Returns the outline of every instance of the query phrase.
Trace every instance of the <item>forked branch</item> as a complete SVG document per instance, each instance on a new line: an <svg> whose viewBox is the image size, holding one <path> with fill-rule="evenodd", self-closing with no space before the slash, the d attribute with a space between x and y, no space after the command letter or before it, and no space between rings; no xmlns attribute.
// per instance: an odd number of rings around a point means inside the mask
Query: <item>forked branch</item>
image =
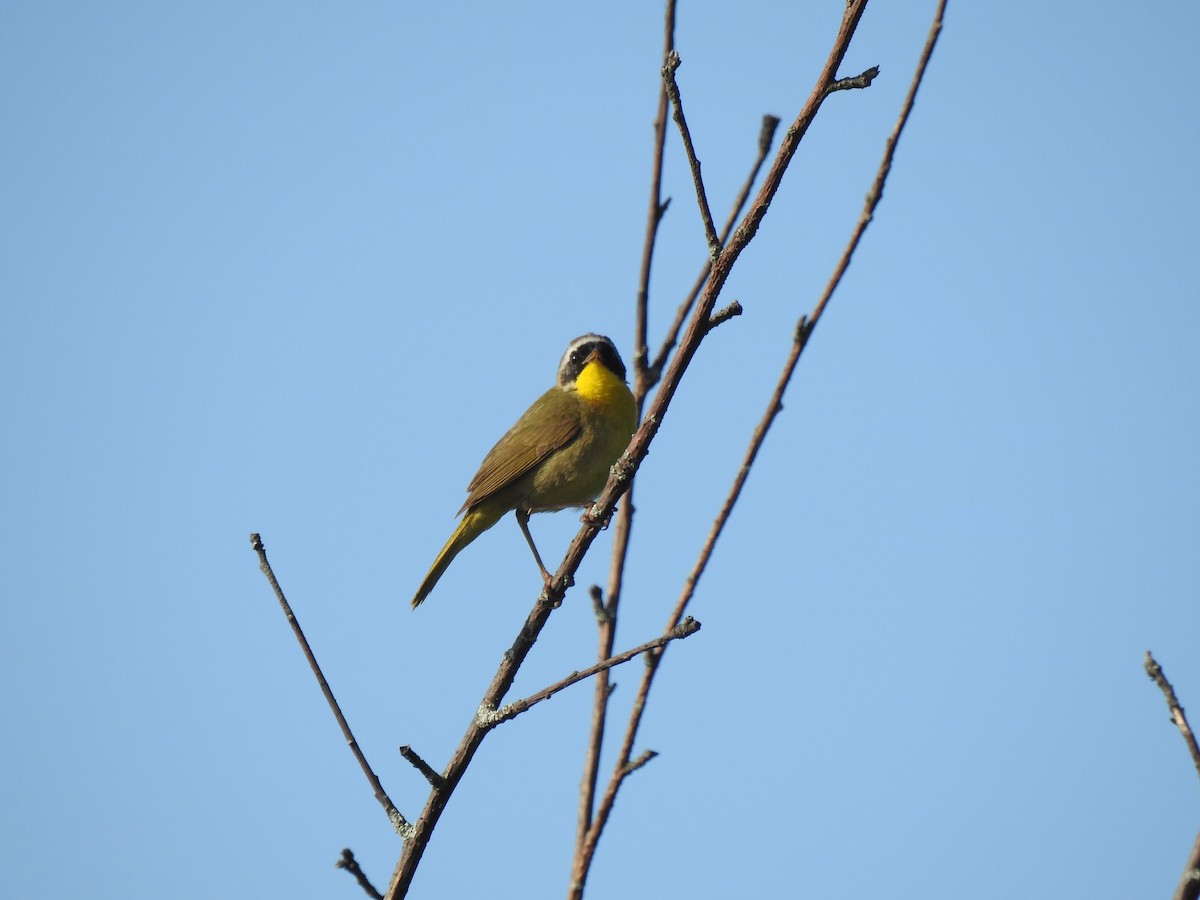
<svg viewBox="0 0 1200 900"><path fill-rule="evenodd" d="M745 462L661 637L614 657L612 647L624 560L632 519L632 505L627 501L617 520L614 561L607 604L597 600L601 635L599 662L526 699L502 705L518 671L555 608L561 603L587 550L626 492L658 431L683 376L704 338L714 327L741 312L736 301L715 314L715 304L739 256L753 238L802 139L825 99L836 91L868 86L877 69L841 80L836 76L868 0L849 0L837 35L813 92L786 133L753 202L741 213L760 167L766 159L778 120L764 120L759 159L722 235L716 233L697 158L687 126L675 73L680 61L673 47L674 1L668 0L662 90L656 132L656 162L637 312L637 344L634 357L635 396L641 413L652 385L659 387L625 453L613 468L608 483L584 518L556 573L537 599L497 670L451 759L440 774L406 746L401 752L427 779L431 790L419 817L410 824L391 802L362 753L271 570L258 534L251 537L255 551L354 755L404 844L385 897L391 900L405 896L430 837L452 795L489 730L571 684L595 675L597 679L594 734L580 808L580 839L572 875L572 896L581 896L588 869L622 780L653 757L653 750L633 756L633 747L649 687L669 642L692 633L699 625L682 616L774 416L795 364L880 197L894 147L934 44L945 4L943 0L901 120L891 140L861 223L826 294L811 315L802 317L794 335L793 349L771 404L750 445ZM657 228L667 205L659 196L667 104L672 105L692 171L710 261L696 299L687 303L653 365L648 358L646 327L650 262ZM614 773L593 815L596 769L608 695L607 669L644 654L646 667Z"/></svg>
<svg viewBox="0 0 1200 900"><path fill-rule="evenodd" d="M659 637L579 671L574 672L565 678L524 699L508 704L488 717L487 724L496 725L510 720L566 688L599 673L625 663L640 655L660 649L672 641L685 638L697 632L702 625L692 617L688 617Z"/></svg>
<svg viewBox="0 0 1200 900"><path fill-rule="evenodd" d="M840 280L880 200L900 134L905 127L942 26L946 0L940 1L898 121L887 141L883 157L860 219L824 292L811 314L800 318L794 332L791 349L766 410L753 435L744 460L667 624L668 630L680 621L736 502L770 426L782 408L782 398L807 341ZM655 405L672 386L672 378L685 364L708 329L714 301L724 280L721 276L752 237L802 136L823 100L831 91L860 85L840 83L834 76L865 3L849 5L836 43L818 83L804 109L789 130L755 205L715 262L700 304L696 307L679 352L672 363ZM610 815L621 783L636 766L631 757L649 691L662 658L662 651L647 662L612 775L574 862L569 897L580 899L598 841ZM699 194L703 190L697 174L696 184ZM647 425L656 411L652 405Z"/></svg>

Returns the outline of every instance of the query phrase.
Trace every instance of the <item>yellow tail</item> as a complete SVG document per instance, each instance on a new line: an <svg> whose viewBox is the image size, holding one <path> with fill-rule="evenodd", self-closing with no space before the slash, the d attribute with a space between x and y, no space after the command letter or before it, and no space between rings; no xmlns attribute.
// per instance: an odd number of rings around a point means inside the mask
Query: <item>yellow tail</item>
<svg viewBox="0 0 1200 900"><path fill-rule="evenodd" d="M486 508L487 502L467 512L463 517L456 529L438 555L412 601L412 605L414 609L424 601L459 552L482 533L494 525L504 515L505 509L498 512Z"/></svg>

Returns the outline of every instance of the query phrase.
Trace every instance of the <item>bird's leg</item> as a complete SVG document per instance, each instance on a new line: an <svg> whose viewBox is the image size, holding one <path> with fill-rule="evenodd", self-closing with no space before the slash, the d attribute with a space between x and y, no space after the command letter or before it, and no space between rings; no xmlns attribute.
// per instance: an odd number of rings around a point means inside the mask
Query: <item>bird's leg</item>
<svg viewBox="0 0 1200 900"><path fill-rule="evenodd" d="M517 508L515 512L516 519L526 539L543 578L545 587L548 589L552 580L552 576L547 570L543 563L535 544L528 526L530 514L528 510Z"/></svg>

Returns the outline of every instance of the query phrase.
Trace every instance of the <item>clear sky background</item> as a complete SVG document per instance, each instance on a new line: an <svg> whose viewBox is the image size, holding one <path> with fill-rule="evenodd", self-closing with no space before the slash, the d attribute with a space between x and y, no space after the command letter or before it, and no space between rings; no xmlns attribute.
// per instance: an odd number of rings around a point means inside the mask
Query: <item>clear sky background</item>
<svg viewBox="0 0 1200 900"><path fill-rule="evenodd" d="M592 329L612 336L629 360L661 51L661 4L0 3L0 359L3 401L0 673L5 687L0 895L15 898L361 897L334 862L347 845L382 888L401 849L326 709L246 540L257 530L367 754L404 814L419 813L426 785L395 751L406 742L442 768L541 585L510 519L465 551L420 612L408 607L484 452L551 380L567 341ZM1200 10L1195 3L957 3L953 5L876 219L813 342L691 610L704 630L668 651L637 745L662 754L625 784L592 873L588 897L1169 897L1200 823L1200 783L1142 660L1152 648L1190 708L1200 712L1200 295L1197 258ZM873 4L842 72L882 67L874 87L830 97L722 298L746 308L705 343L637 480L637 521L617 646L630 647L659 633L770 394L798 315L812 307L858 215L932 18L934 2ZM591 689L582 684L490 735L443 818L417 877L413 896L523 898L565 895ZM842 3L684 3L679 12L680 85L718 219L747 173L763 113L794 119L834 37ZM663 192L672 197L651 283L654 344L703 262L703 236L679 141L671 132ZM596 631L584 587L608 572L606 533L533 652L512 696L523 696L593 661ZM570 512L533 520L544 555L556 565L579 522ZM640 668L618 671L614 706L623 720Z"/></svg>

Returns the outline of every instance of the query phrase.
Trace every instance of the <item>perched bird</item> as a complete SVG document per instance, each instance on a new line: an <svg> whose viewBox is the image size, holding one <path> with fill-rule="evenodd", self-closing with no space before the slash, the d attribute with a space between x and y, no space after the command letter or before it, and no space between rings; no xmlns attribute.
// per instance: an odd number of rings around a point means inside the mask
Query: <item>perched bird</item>
<svg viewBox="0 0 1200 900"><path fill-rule="evenodd" d="M460 523L438 555L412 601L414 609L424 601L459 551L513 510L545 580L550 580L528 528L529 513L585 506L594 500L607 482L611 467L626 447L637 424L635 401L625 381L627 371L611 339L597 334L586 334L572 341L559 364L557 382L532 405L488 453L470 484Z"/></svg>

